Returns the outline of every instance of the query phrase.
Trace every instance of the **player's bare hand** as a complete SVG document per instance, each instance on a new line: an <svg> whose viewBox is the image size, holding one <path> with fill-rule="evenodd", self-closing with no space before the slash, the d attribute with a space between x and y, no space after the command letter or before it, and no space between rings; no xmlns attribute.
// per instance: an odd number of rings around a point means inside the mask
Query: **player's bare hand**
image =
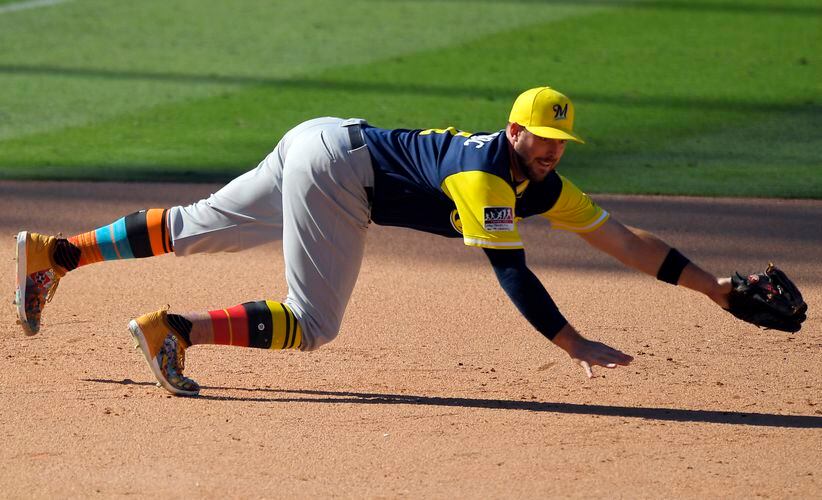
<svg viewBox="0 0 822 500"><path fill-rule="evenodd" d="M594 375L592 366L600 366L611 369L621 366L626 366L633 360L632 356L626 354L603 343L586 339L579 334L569 323L561 330L553 340L556 345L566 351L573 361L578 364L585 370L586 376L591 379Z"/></svg>
<svg viewBox="0 0 822 500"><path fill-rule="evenodd" d="M728 309L729 305L729 298L732 287L731 277L724 277L716 279L715 283L707 293L708 297L721 307L724 309Z"/></svg>

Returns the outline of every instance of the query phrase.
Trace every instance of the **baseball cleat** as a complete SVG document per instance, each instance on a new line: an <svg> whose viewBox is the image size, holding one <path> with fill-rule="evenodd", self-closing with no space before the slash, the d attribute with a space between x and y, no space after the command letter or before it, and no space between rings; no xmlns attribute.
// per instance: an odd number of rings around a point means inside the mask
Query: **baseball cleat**
<svg viewBox="0 0 822 500"><path fill-rule="evenodd" d="M42 311L47 303L51 301L61 278L68 272L54 262L53 255L57 241L56 237L21 231L17 236L16 255L17 265L15 299L19 321L26 335L31 336L37 334L40 329Z"/></svg>
<svg viewBox="0 0 822 500"><path fill-rule="evenodd" d="M166 309L144 315L131 321L128 326L130 332L135 342L135 348L141 350L152 372L160 385L173 394L183 396L195 396L199 393L200 387L195 381L183 375L185 360L185 350L188 346L174 331L168 323Z"/></svg>

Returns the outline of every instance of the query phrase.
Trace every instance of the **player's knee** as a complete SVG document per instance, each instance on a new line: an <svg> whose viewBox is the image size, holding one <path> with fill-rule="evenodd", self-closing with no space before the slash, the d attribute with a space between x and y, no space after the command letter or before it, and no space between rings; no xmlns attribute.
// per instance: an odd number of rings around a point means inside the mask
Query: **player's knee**
<svg viewBox="0 0 822 500"><path fill-rule="evenodd" d="M286 303L295 316L299 324L302 331L302 341L299 349L303 351L313 351L332 341L337 337L340 327L340 322L330 320L327 316L316 314L311 314L294 302L287 300Z"/></svg>
<svg viewBox="0 0 822 500"><path fill-rule="evenodd" d="M326 326L322 327L315 323L310 321L306 321L307 324L312 325L306 329L302 320L301 321L301 325L303 328L303 340L299 350L306 351L313 351L318 349L324 345L329 343L335 339L339 332L339 328Z"/></svg>
<svg viewBox="0 0 822 500"><path fill-rule="evenodd" d="M338 332L334 332L330 336L326 331L321 334L304 337L300 350L305 351L313 351L318 349L324 345L333 341L336 337Z"/></svg>

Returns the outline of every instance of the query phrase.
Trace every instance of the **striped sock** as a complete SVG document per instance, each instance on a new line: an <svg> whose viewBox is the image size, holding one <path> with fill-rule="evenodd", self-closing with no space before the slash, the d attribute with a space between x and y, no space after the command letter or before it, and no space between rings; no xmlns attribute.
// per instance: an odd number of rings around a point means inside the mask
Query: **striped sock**
<svg viewBox="0 0 822 500"><path fill-rule="evenodd" d="M294 315L286 305L271 301L258 301L244 303L230 308L198 313L189 313L181 316L191 324L187 332L177 332L189 338L191 344L215 344L268 349L299 349L302 339L302 330ZM176 329L181 322L177 321L171 325Z"/></svg>
<svg viewBox="0 0 822 500"><path fill-rule="evenodd" d="M193 324L183 316L169 313L167 316L168 323L183 340L187 347L191 345L190 335Z"/></svg>
<svg viewBox="0 0 822 500"><path fill-rule="evenodd" d="M136 258L144 258L171 252L173 249L168 228L168 209L149 209L139 211L121 218L109 225L68 238L68 241L80 251L80 257L75 267L103 261Z"/></svg>
<svg viewBox="0 0 822 500"><path fill-rule="evenodd" d="M75 269L78 265L81 254L81 250L64 238L58 238L55 244L53 255L54 264L55 263L67 271Z"/></svg>

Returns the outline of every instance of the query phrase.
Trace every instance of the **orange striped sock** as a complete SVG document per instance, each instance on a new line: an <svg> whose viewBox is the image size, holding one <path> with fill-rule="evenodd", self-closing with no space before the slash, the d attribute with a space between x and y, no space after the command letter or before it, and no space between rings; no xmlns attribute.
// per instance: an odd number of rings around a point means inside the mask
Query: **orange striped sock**
<svg viewBox="0 0 822 500"><path fill-rule="evenodd" d="M114 260L132 258L144 258L171 252L173 249L168 228L168 209L148 209L133 213L121 218L109 225L68 238L69 242L80 250L80 256L77 267L108 260Z"/></svg>

